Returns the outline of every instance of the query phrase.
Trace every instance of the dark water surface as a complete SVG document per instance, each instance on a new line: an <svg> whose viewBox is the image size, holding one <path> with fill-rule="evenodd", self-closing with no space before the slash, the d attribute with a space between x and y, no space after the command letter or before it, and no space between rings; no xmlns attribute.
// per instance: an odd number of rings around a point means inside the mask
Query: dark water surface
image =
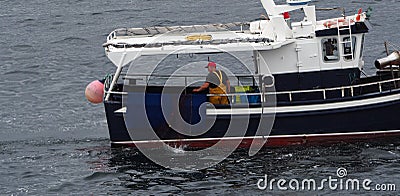
<svg viewBox="0 0 400 196"><path fill-rule="evenodd" d="M140 153L131 149L110 149L103 106L88 104L84 97L84 88L90 81L101 78L107 73L113 72L115 68L106 57L101 46L109 32L118 27L139 27L159 25L182 25L249 21L257 18L263 11L259 1L227 0L216 1L210 0L193 1L161 0L101 1L79 0L71 1L51 0L24 0L20 1L0 0L0 175L0 194L10 195L15 194L39 195L50 194L77 194L81 195L96 194L220 194L255 195L272 193L257 189L257 180L266 174L277 178L296 179L313 178L320 179L336 175L336 170L340 167L345 167L352 178L369 178L378 183L395 183L400 187L400 142L394 140L377 143L343 144L330 146L294 147L263 150L253 157L248 157L246 150L240 150L217 166L199 172L180 172L163 169L146 160ZM344 6L348 13L354 13L361 7L365 9L371 6L374 10L371 22L374 28L367 37L365 53L366 71L372 74L374 70L372 64L375 59L384 55L383 41L388 40L399 46L400 0L332 1L313 1L319 7L329 7ZM363 192L370 195L381 194L396 195L400 192ZM337 12L321 12L322 18L336 16ZM347 192L322 190L326 194L342 194ZM288 191L276 192L277 194L294 195L299 193ZM299 192L302 194L313 195L318 192Z"/></svg>

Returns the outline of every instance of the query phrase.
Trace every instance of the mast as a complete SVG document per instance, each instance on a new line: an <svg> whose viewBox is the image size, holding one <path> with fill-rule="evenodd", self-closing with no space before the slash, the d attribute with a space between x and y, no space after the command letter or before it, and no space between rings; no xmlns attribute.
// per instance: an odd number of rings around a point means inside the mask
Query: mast
<svg viewBox="0 0 400 196"><path fill-rule="evenodd" d="M280 13L276 13L275 9L276 5L273 0L261 0L261 2L268 15L272 16L273 15L277 15Z"/></svg>

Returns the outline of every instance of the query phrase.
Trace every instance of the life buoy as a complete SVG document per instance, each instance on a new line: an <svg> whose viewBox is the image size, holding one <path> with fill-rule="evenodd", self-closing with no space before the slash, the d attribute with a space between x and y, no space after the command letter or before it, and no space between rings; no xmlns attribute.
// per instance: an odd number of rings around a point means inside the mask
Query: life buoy
<svg viewBox="0 0 400 196"><path fill-rule="evenodd" d="M335 20L330 20L323 23L323 24L326 28L337 27L336 25L342 26L346 24L343 23L346 23L347 20L344 18L340 18Z"/></svg>
<svg viewBox="0 0 400 196"><path fill-rule="evenodd" d="M323 23L324 26L328 28L332 28L330 27L334 24L333 21L327 21Z"/></svg>

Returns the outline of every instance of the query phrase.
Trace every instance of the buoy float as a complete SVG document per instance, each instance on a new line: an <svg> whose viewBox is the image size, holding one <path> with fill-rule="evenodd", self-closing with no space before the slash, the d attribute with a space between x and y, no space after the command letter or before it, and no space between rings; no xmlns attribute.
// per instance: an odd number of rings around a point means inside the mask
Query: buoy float
<svg viewBox="0 0 400 196"><path fill-rule="evenodd" d="M103 102L104 92L104 85L101 81L97 80L96 80L87 85L85 92L85 95L88 101L94 104L98 104Z"/></svg>

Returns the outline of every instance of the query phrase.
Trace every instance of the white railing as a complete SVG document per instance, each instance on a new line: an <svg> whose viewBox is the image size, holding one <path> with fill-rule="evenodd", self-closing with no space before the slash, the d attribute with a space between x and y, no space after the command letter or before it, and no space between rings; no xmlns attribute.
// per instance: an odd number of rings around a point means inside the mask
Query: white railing
<svg viewBox="0 0 400 196"><path fill-rule="evenodd" d="M376 91L376 93L382 93L384 92L382 86L382 85L386 84L400 81L400 78L396 78L398 79L394 79L382 81L363 84L348 86L331 88L321 89L304 90L290 91L273 92L255 93L244 93L222 94L207 94L208 97L213 96L227 96L233 99L235 97L239 95L253 96L272 95L287 95L291 103L293 100L293 95L299 94L316 93L321 93L325 101L327 98L327 92L334 91L341 91L341 96L342 98L346 96L346 90L350 90L350 96L348 97L353 97L355 96L354 89L364 87L377 85L379 90L380 91ZM391 90L396 89L397 89L396 84L395 87ZM359 94L362 95L363 93Z"/></svg>
<svg viewBox="0 0 400 196"><path fill-rule="evenodd" d="M185 86L189 86L190 84L188 83L190 78L201 78L203 82L204 80L207 76L205 75L201 75L189 74L181 75L177 74L171 75L167 75L151 74L153 75L146 74L142 74L139 73L135 74L124 74L126 75L122 78L124 79L133 80L143 81L148 85L151 80L152 77L162 79L168 79L168 80L176 78L184 80L183 81L183 85ZM236 78L235 81L237 82L237 86L243 86L243 79L246 79L251 80L252 85L255 86L258 84L257 80L259 79L261 75L237 74L233 75L230 75L227 77ZM231 79L231 85L233 81Z"/></svg>
<svg viewBox="0 0 400 196"><path fill-rule="evenodd" d="M220 23L214 24L199 25L181 26L171 26L167 27L159 26L139 28L122 28L116 29L112 32L110 34L107 39L110 40L118 36L126 36L130 37L137 36L144 36L142 35L151 36L172 32L193 33L199 33L210 32L223 31L232 30L240 27L240 31L243 32L243 26L250 26L250 22L233 22L229 23L221 24Z"/></svg>
<svg viewBox="0 0 400 196"><path fill-rule="evenodd" d="M274 96L279 95L287 95L291 103L294 96L298 94L317 93L321 93L323 100L328 100L327 93L334 91L341 91L341 98L346 97L346 92L350 92L349 93L348 97L352 97L372 93L381 93L392 90L400 88L400 85L396 84L392 86L394 87L387 90L383 88L383 85L393 83L400 82L400 78L395 78L397 79L393 79L381 81L355 85L349 86L338 87L321 89L303 90L290 91L272 92L248 93L242 92L238 93L220 94L207 94L208 97L213 96L226 96L232 99L238 96L261 96L270 95ZM355 93L355 89L363 87L374 86L375 84L378 88L378 91L361 93L357 95ZM108 91L105 93L123 95L127 95L129 92L122 92ZM190 76L186 75L185 76L181 75L180 77L202 77L195 75ZM264 98L260 100L265 100ZM184 80L187 81L187 79Z"/></svg>
<svg viewBox="0 0 400 196"><path fill-rule="evenodd" d="M109 41L115 38L116 38L116 31L112 31L107 37L107 41Z"/></svg>
<svg viewBox="0 0 400 196"><path fill-rule="evenodd" d="M149 82L150 82L152 77L154 77L160 79L183 79L183 83L182 81L179 86L185 85L184 86L186 87L190 85L189 82L189 78L201 78L203 82L206 77L206 75L201 75L189 74L181 75L177 74L173 75L149 74L143 73L128 73L130 74L125 73L120 75L124 75L123 79L129 80L142 81L142 86L149 86ZM243 86L242 82L247 82L242 80L245 78L252 81L246 81L252 84L252 86L257 86L258 82L259 81L257 81L260 76L261 75L251 75L237 74L233 76L235 77L237 82L237 86ZM127 95L129 93L125 92L118 92L105 89L105 94ZM161 83L166 82L164 81L157 81ZM166 86L171 86L171 84L170 84ZM104 87L108 86L110 85L104 85L106 86ZM141 85L137 85L135 86L139 86ZM158 80L153 80L156 81ZM107 80L106 83L108 82Z"/></svg>
<svg viewBox="0 0 400 196"><path fill-rule="evenodd" d="M354 97L354 89L364 87L377 85L379 89L380 90L375 93L382 93L383 91L382 85L385 84L392 83L400 81L400 78L396 78L398 79L393 79L382 81L369 83L356 85L340 87L321 89L304 90L296 91L288 91L280 92L266 93L264 94L275 95L282 95L287 94L288 96L290 101L294 100L292 98L294 94L314 93L318 93L318 92L322 93L324 100L328 99L327 98L327 92L334 91L341 91L341 97L345 97L346 90L350 90L350 97ZM395 86L392 90L397 89Z"/></svg>

